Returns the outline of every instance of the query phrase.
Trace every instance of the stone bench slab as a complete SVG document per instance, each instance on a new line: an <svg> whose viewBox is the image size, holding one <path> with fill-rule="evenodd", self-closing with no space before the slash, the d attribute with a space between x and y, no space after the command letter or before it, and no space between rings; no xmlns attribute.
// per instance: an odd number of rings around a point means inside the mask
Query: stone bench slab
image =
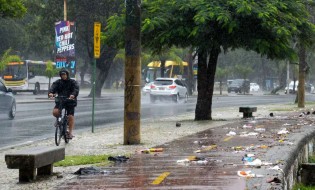
<svg viewBox="0 0 315 190"><path fill-rule="evenodd" d="M9 153L5 155L5 161L9 169L19 169L19 182L26 182L31 181L36 179L36 168L37 170L37 175L51 175L53 170L53 163L64 160L65 156L65 148L59 147L36 147L28 149L20 150L13 153Z"/></svg>
<svg viewBox="0 0 315 190"><path fill-rule="evenodd" d="M257 111L257 107L239 107L239 112L242 112L243 114L243 118L246 118L253 117L252 114L252 113Z"/></svg>

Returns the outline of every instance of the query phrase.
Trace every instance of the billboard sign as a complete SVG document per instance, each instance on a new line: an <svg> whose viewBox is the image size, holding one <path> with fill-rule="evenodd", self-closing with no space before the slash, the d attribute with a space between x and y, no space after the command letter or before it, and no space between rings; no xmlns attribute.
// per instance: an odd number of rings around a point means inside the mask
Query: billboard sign
<svg viewBox="0 0 315 190"><path fill-rule="evenodd" d="M74 22L66 21L60 21L55 23L55 49L56 55L55 60L56 64L56 68L65 68L69 70L72 76L74 76L76 72L76 68L75 49L75 26Z"/></svg>

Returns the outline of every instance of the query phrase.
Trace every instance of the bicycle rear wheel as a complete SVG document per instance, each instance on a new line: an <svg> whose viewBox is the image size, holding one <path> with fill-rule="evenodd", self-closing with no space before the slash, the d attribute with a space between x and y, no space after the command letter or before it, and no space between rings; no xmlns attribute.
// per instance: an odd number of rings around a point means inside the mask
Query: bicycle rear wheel
<svg viewBox="0 0 315 190"><path fill-rule="evenodd" d="M62 129L61 131L62 127L61 125L57 125L56 127L55 134L55 142L56 146L59 146L62 136Z"/></svg>

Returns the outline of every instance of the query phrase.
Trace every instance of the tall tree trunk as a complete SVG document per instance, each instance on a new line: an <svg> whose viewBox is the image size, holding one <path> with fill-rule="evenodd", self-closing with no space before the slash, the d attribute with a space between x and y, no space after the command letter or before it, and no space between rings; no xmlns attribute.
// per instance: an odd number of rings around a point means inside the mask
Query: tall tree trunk
<svg viewBox="0 0 315 190"><path fill-rule="evenodd" d="M84 83L84 77L87 71L89 63L88 65L88 61L85 61L84 65L80 68L80 76L81 86L82 86L86 85Z"/></svg>
<svg viewBox="0 0 315 190"><path fill-rule="evenodd" d="M188 79L186 79L187 88L189 96L190 95L194 94L193 93L193 55L192 57L193 49L191 48L190 47L189 52L186 57L186 58L188 62Z"/></svg>
<svg viewBox="0 0 315 190"><path fill-rule="evenodd" d="M161 60L160 71L161 72L160 75L163 79L164 76L165 68L166 59L162 58L161 58L160 62ZM167 77L169 77L168 75Z"/></svg>
<svg viewBox="0 0 315 190"><path fill-rule="evenodd" d="M307 70L306 57L306 52L305 47L301 42L299 49L299 75L298 92L298 107L300 108L304 108L305 106L305 75Z"/></svg>
<svg viewBox="0 0 315 190"><path fill-rule="evenodd" d="M212 99L214 87L214 81L217 63L218 57L220 51L220 47L212 47L210 54L208 64L207 61L207 53L205 50L201 50L203 49L198 50L198 85L197 90L198 88L198 94L196 107L195 114L195 120L212 120L212 115L211 117L212 111Z"/></svg>
<svg viewBox="0 0 315 190"><path fill-rule="evenodd" d="M118 51L117 49L111 47L105 46L106 47L102 48L102 52L100 58L97 60L96 65L98 69L99 72L96 74L95 93L95 97L101 97L101 91L108 74L108 72ZM90 92L89 97L92 97L93 95L93 87Z"/></svg>

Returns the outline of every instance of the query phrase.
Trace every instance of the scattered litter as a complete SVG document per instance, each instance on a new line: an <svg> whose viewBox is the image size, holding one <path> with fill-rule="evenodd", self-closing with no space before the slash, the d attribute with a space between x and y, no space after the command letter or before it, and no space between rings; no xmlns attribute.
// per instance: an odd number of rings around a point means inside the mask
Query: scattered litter
<svg viewBox="0 0 315 190"><path fill-rule="evenodd" d="M203 147L200 149L194 152L197 153L205 152L215 149L217 149L217 145L213 144L215 145L211 145L209 146Z"/></svg>
<svg viewBox="0 0 315 190"><path fill-rule="evenodd" d="M101 170L97 168L93 167L83 167L85 168L81 168L77 171L73 173L76 175L88 175L97 174L101 172Z"/></svg>
<svg viewBox="0 0 315 190"><path fill-rule="evenodd" d="M284 124L282 125L284 126L291 126L291 124L286 123Z"/></svg>
<svg viewBox="0 0 315 190"><path fill-rule="evenodd" d="M225 135L230 136L235 136L236 134L236 132L232 131L231 131L227 134Z"/></svg>
<svg viewBox="0 0 315 190"><path fill-rule="evenodd" d="M249 162L251 162L255 159L252 157L244 157L243 156L242 161Z"/></svg>
<svg viewBox="0 0 315 190"><path fill-rule="evenodd" d="M243 177L251 178L254 177L263 177L263 175L261 175L255 174L250 172L252 171L237 171L238 176Z"/></svg>
<svg viewBox="0 0 315 190"><path fill-rule="evenodd" d="M255 157L255 154L251 154L249 153L244 155L247 157Z"/></svg>
<svg viewBox="0 0 315 190"><path fill-rule="evenodd" d="M270 183L281 183L281 180L279 178L275 177L273 178L267 179L267 181L265 182Z"/></svg>
<svg viewBox="0 0 315 190"><path fill-rule="evenodd" d="M150 148L142 150L141 149L141 153L148 153L146 154L153 152L163 152L163 148Z"/></svg>
<svg viewBox="0 0 315 190"><path fill-rule="evenodd" d="M262 145L258 147L264 149L268 148L268 146L266 145Z"/></svg>
<svg viewBox="0 0 315 190"><path fill-rule="evenodd" d="M293 145L294 143L287 141L286 141L282 139L278 141L280 142L280 143L288 145Z"/></svg>
<svg viewBox="0 0 315 190"><path fill-rule="evenodd" d="M282 169L277 165L273 167L268 168L272 170L277 170L282 171Z"/></svg>
<svg viewBox="0 0 315 190"><path fill-rule="evenodd" d="M253 126L249 124L245 124L245 126L244 124L242 128L245 129L249 129L253 127Z"/></svg>
<svg viewBox="0 0 315 190"><path fill-rule="evenodd" d="M234 149L236 151L243 151L245 149L241 146L236 146L238 147L232 147L232 149Z"/></svg>
<svg viewBox="0 0 315 190"><path fill-rule="evenodd" d="M260 135L256 132L252 132L246 133L247 132L242 132L242 134L240 134L240 137L246 137L251 136L255 136Z"/></svg>
<svg viewBox="0 0 315 190"><path fill-rule="evenodd" d="M261 132L265 132L267 130L264 128L257 128L255 129L254 130L254 131Z"/></svg>
<svg viewBox="0 0 315 190"><path fill-rule="evenodd" d="M252 161L246 161L244 164L248 166L254 166L258 167L262 166L262 161L260 159L256 159Z"/></svg>
<svg viewBox="0 0 315 190"><path fill-rule="evenodd" d="M284 128L280 130L280 132L279 130L277 134L281 135L282 134L286 134L290 132L285 128Z"/></svg>
<svg viewBox="0 0 315 190"><path fill-rule="evenodd" d="M118 162L125 162L129 160L129 157L123 156L114 156L116 157L109 156L108 159L109 161Z"/></svg>
<svg viewBox="0 0 315 190"><path fill-rule="evenodd" d="M183 165L195 164L200 165L206 165L208 162L209 161L204 158L202 158L194 156L189 156L188 158L181 160L177 160L177 163Z"/></svg>
<svg viewBox="0 0 315 190"><path fill-rule="evenodd" d="M177 160L177 163L180 164L185 164L185 165L189 163L191 161L188 159L184 159L182 160Z"/></svg>

